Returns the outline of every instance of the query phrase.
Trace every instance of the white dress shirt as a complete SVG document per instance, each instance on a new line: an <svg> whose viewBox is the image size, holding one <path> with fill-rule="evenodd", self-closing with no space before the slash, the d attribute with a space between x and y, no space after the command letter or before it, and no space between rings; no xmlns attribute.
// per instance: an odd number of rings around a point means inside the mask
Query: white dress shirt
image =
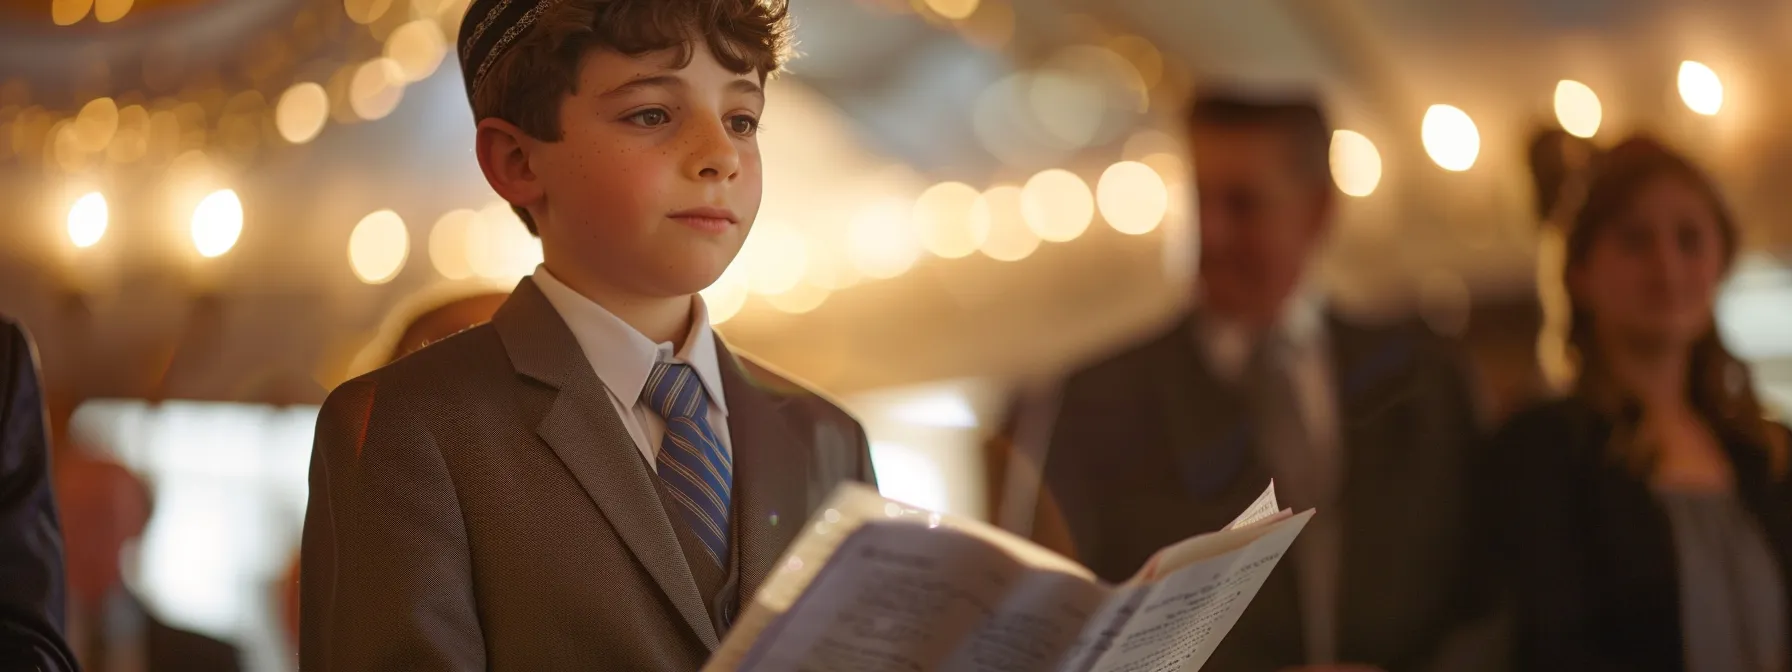
<svg viewBox="0 0 1792 672"><path fill-rule="evenodd" d="M1315 453L1311 466L1331 472L1317 475L1320 480L1336 484L1328 489L1335 495L1343 481L1337 398L1324 315L1324 301L1318 292L1305 291L1292 298L1275 327L1283 343L1284 368L1290 376L1306 435L1307 449ZM1340 517L1322 502L1322 512L1310 522L1291 553L1299 591L1305 648L1309 664L1319 665L1337 663L1337 587L1342 545ZM1248 328L1208 315L1196 337L1212 373L1225 380L1239 382L1257 345Z"/></svg>
<svg viewBox="0 0 1792 672"><path fill-rule="evenodd" d="M601 306L563 284L543 266L538 266L531 278L568 327L606 390L615 410L649 467L657 472L657 457L665 432L665 421L640 398L655 364L662 361L684 363L692 366L708 397L707 421L731 459L732 449L718 355L705 304L700 296L693 296L691 327L680 345L670 342L656 343Z"/></svg>
<svg viewBox="0 0 1792 672"><path fill-rule="evenodd" d="M1338 449L1338 413L1328 338L1325 327L1325 303L1322 295L1314 291L1299 293L1292 298L1275 327L1288 345L1285 354L1293 360L1285 363L1294 380L1303 420L1312 449L1336 453ZM1256 344L1249 329L1239 324L1205 314L1198 337L1200 348L1211 371L1225 382L1237 382L1244 374Z"/></svg>

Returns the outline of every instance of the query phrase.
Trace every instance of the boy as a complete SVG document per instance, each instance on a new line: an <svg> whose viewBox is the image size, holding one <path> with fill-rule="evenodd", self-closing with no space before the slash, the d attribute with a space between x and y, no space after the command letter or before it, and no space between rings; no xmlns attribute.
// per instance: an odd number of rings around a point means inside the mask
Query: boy
<svg viewBox="0 0 1792 672"><path fill-rule="evenodd" d="M545 264L518 286L490 323L453 336L335 390L319 418L302 552L300 663L305 670L694 670L702 664L821 500L842 480L874 481L865 436L857 422L823 399L738 357L711 333L698 291L714 281L735 256L756 214L762 190L756 134L766 76L778 69L786 44L786 8L753 0L475 0L461 29L460 56L478 124L477 155L488 181L542 241Z"/></svg>

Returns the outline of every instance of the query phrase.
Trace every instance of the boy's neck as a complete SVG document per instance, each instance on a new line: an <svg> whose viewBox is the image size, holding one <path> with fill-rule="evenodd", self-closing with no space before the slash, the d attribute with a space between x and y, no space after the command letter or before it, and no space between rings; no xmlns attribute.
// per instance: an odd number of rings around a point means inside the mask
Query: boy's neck
<svg viewBox="0 0 1792 672"><path fill-rule="evenodd" d="M677 349L682 349L687 336L691 330L693 315L692 297L687 295L664 298L648 298L617 289L582 274L565 272L548 264L548 271L563 284L604 309L655 343L670 342Z"/></svg>

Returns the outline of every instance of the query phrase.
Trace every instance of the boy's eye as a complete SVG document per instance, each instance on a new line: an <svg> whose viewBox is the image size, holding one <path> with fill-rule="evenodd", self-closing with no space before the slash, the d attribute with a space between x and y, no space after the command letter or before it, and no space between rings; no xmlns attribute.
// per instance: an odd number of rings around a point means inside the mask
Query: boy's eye
<svg viewBox="0 0 1792 672"><path fill-rule="evenodd" d="M759 126L758 120L751 116L747 115L737 115L729 119L730 126L732 131L739 135L746 136L754 134Z"/></svg>
<svg viewBox="0 0 1792 672"><path fill-rule="evenodd" d="M628 117L633 121L643 126L652 127L662 125L669 122L669 115L665 110L657 109L649 109L637 113Z"/></svg>

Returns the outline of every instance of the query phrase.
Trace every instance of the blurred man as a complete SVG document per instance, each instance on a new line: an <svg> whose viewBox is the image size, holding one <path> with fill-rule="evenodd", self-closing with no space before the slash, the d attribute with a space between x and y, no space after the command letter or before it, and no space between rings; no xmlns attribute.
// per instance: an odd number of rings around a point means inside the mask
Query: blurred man
<svg viewBox="0 0 1792 672"><path fill-rule="evenodd" d="M77 447L68 451L56 470L57 493L66 523L70 594L70 639L79 654L82 667L91 672L233 672L240 669L240 652L228 643L177 628L160 621L143 605L122 580L121 551L140 538L150 519L154 502L147 486L121 464L85 455Z"/></svg>
<svg viewBox="0 0 1792 672"><path fill-rule="evenodd" d="M1310 285L1309 267L1330 230L1336 198L1329 167L1330 129L1318 105L1208 96L1194 102L1186 119L1196 166L1200 234L1199 287L1197 306L1176 323L1117 354L1082 368L1019 407L1006 440L997 441L999 521L1076 556L1109 581L1125 580L1159 547L1224 526L1273 479L1283 506L1320 511L1205 668L1230 671L1386 669L1392 671L1476 668L1495 650L1468 625L1483 613L1466 570L1463 488L1465 453L1475 440L1478 419L1464 367L1441 342L1420 329L1364 326L1332 312Z"/></svg>
<svg viewBox="0 0 1792 672"><path fill-rule="evenodd" d="M0 316L0 669L71 671L77 669L63 633L65 604L62 549L57 512L50 481L50 453L46 428L44 404L33 347L23 328Z"/></svg>

